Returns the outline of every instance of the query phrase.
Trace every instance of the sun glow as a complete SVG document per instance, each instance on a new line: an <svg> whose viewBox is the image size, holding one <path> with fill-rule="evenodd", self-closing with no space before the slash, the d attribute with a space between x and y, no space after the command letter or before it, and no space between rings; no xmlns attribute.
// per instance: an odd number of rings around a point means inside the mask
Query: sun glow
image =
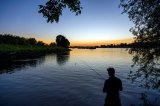
<svg viewBox="0 0 160 106"><path fill-rule="evenodd" d="M69 40L70 42L70 46L95 46L106 45L113 44L128 43L132 43L133 42L133 38L126 38L124 39L109 40L84 40L86 39L82 40ZM51 42L55 42L55 39L43 38L37 38L38 41L42 41L47 44L50 44Z"/></svg>
<svg viewBox="0 0 160 106"><path fill-rule="evenodd" d="M91 41L71 41L71 46L96 46L105 45L114 44L127 43L132 43L133 42L133 38L126 38L124 39L110 40L101 40L97 41L99 40L95 41L97 40Z"/></svg>

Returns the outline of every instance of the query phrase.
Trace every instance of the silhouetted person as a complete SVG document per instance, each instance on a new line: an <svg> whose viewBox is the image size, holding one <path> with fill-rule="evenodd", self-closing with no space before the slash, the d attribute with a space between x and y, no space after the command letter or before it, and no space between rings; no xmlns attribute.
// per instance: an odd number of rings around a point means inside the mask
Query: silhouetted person
<svg viewBox="0 0 160 106"><path fill-rule="evenodd" d="M114 68L108 68L107 70L109 75L109 79L105 80L103 91L104 93L108 93L106 95L105 102L104 106L121 106L121 102L119 96L119 91L122 91L122 83L120 79L116 77L115 78L115 74L114 76L115 72Z"/></svg>

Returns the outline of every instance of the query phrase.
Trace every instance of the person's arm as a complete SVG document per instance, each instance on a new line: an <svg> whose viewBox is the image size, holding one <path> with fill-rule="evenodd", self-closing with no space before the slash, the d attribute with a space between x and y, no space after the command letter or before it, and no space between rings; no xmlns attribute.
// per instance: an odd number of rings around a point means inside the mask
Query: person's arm
<svg viewBox="0 0 160 106"><path fill-rule="evenodd" d="M104 94L107 90L106 91L107 86L106 88L107 84L105 80L104 84L103 91Z"/></svg>
<svg viewBox="0 0 160 106"><path fill-rule="evenodd" d="M119 82L119 90L122 91L123 89L122 85L122 81L120 79Z"/></svg>

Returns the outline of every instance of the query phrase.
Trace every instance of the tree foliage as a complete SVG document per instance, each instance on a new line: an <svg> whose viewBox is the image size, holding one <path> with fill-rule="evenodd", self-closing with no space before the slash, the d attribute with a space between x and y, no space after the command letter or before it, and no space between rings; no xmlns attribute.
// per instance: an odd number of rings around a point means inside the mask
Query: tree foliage
<svg viewBox="0 0 160 106"><path fill-rule="evenodd" d="M135 27L131 28L131 32L136 36L135 41L138 42L159 42L160 40L160 13L159 15L160 9L160 0L121 0L121 2L120 6L122 6L124 10L123 12L128 14L129 17L131 21L133 21L135 25Z"/></svg>
<svg viewBox="0 0 160 106"><path fill-rule="evenodd" d="M37 46L45 46L45 43L42 41L38 41L37 44Z"/></svg>
<svg viewBox="0 0 160 106"><path fill-rule="evenodd" d="M80 1L78 0L48 0L45 5L39 5L39 13L42 13L44 18L47 18L47 22L51 22L51 23L55 21L56 22L58 23L59 19L59 18L62 14L63 9L67 7L73 12L77 15L81 14L81 11L82 7L80 5Z"/></svg>
<svg viewBox="0 0 160 106"><path fill-rule="evenodd" d="M34 45L36 45L37 42L35 38L29 38L28 40L29 44Z"/></svg>
<svg viewBox="0 0 160 106"><path fill-rule="evenodd" d="M137 65L140 66L140 67L136 73L131 73L132 80L133 79L135 79L139 77L143 78L143 82L145 82L144 86L148 88L151 87L156 88L160 88L160 78L159 80L160 72L160 12L160 0L121 0L120 6L123 7L123 13L127 13L130 19L135 25L135 26L130 29L130 30L135 37L135 38L134 42L141 45L136 45L139 47L134 47L129 50L129 54L130 52L133 56L133 60L134 64L133 66Z"/></svg>
<svg viewBox="0 0 160 106"><path fill-rule="evenodd" d="M55 47L56 45L56 43L54 42L52 42L48 45L51 47Z"/></svg>
<svg viewBox="0 0 160 106"><path fill-rule="evenodd" d="M71 45L70 44L69 40L62 35L58 35L56 38L56 43L58 47L62 47L67 48Z"/></svg>
<svg viewBox="0 0 160 106"><path fill-rule="evenodd" d="M0 44L5 44L20 45L34 45L43 46L46 44L44 42L40 41L38 41L34 38L26 38L13 35L9 34L0 34Z"/></svg>

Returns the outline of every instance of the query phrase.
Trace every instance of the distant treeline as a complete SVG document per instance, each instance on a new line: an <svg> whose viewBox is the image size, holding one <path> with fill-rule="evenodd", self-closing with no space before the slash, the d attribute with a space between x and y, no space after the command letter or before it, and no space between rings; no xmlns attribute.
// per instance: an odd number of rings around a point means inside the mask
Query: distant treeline
<svg viewBox="0 0 160 106"><path fill-rule="evenodd" d="M0 44L4 44L19 45L29 45L44 46L53 46L57 45L53 42L52 41L49 45L45 43L42 41L38 41L34 38L26 38L13 35L9 34L0 34Z"/></svg>
<svg viewBox="0 0 160 106"><path fill-rule="evenodd" d="M72 46L71 48L89 49L102 48L159 48L160 46L160 42L137 42L139 43L135 42L133 43L128 43L130 44L125 43L115 44L104 45L96 46Z"/></svg>
<svg viewBox="0 0 160 106"><path fill-rule="evenodd" d="M158 48L160 46L160 42L136 42L132 43L128 43L130 44L124 43L117 44L115 45L116 44L105 45L98 46L101 48Z"/></svg>

